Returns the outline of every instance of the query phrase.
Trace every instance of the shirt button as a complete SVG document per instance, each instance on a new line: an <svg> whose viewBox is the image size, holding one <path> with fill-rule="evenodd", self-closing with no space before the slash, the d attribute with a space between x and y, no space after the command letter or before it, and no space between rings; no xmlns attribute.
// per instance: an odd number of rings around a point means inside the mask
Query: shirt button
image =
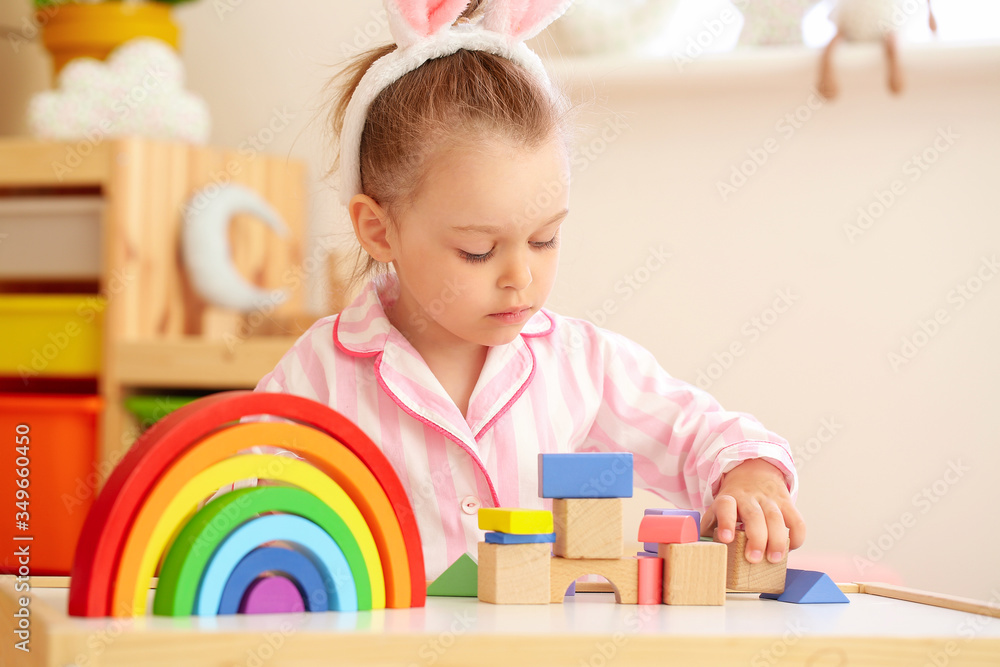
<svg viewBox="0 0 1000 667"><path fill-rule="evenodd" d="M469 495L464 498L461 502L462 511L470 515L476 514L481 505L480 501L477 497Z"/></svg>

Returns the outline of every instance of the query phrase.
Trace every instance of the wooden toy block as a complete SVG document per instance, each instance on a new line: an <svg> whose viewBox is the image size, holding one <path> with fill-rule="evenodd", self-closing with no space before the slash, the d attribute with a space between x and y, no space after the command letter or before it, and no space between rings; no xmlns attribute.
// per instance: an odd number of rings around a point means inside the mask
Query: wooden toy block
<svg viewBox="0 0 1000 667"><path fill-rule="evenodd" d="M568 559L554 556L551 560L551 584L549 601L553 603L561 603L570 584L580 577L586 575L599 575L607 579L614 589L616 601L622 604L638 604L638 595L639 559L633 558L603 559Z"/></svg>
<svg viewBox="0 0 1000 667"><path fill-rule="evenodd" d="M688 510L672 508L651 508L644 510L644 515L690 516L694 518L699 536L701 531L701 513L695 510ZM644 549L649 552L656 554L659 546L655 543L648 542L644 544Z"/></svg>
<svg viewBox="0 0 1000 667"><path fill-rule="evenodd" d="M554 532L550 533L526 534L513 534L498 532L485 532L485 540L487 543L498 544L552 543L556 541L556 535Z"/></svg>
<svg viewBox="0 0 1000 667"><path fill-rule="evenodd" d="M784 592L780 594L763 593L760 597L766 599L775 599L779 601L801 604L832 603L849 603L849 600L835 583L824 573L819 572L793 569L787 569L787 575Z"/></svg>
<svg viewBox="0 0 1000 667"><path fill-rule="evenodd" d="M745 531L737 530L734 538L728 545L726 586L730 589L735 591L779 594L784 592L788 552L786 547L783 559L777 563L772 563L765 558L756 563L752 563L745 558L747 538Z"/></svg>
<svg viewBox="0 0 1000 667"><path fill-rule="evenodd" d="M638 559L638 604L662 604L663 592L663 575L664 563L663 559L656 557L644 557Z"/></svg>
<svg viewBox="0 0 1000 667"><path fill-rule="evenodd" d="M638 540L645 543L663 544L697 542L699 538L696 521L691 516L663 515L647 515L641 520L638 531Z"/></svg>
<svg viewBox="0 0 1000 667"><path fill-rule="evenodd" d="M553 500L553 513L556 536L553 552L557 557L572 558L616 559L623 557L623 513L621 498L566 499L558 498Z"/></svg>
<svg viewBox="0 0 1000 667"><path fill-rule="evenodd" d="M631 453L610 453L594 452L581 453L538 454L538 464L539 496L543 498L616 498L633 497L633 458Z"/></svg>
<svg viewBox="0 0 1000 667"><path fill-rule="evenodd" d="M478 525L481 530L492 531L513 534L545 534L553 532L553 518L552 513L546 510L539 510L508 508L481 508L478 513Z"/></svg>
<svg viewBox="0 0 1000 667"><path fill-rule="evenodd" d="M663 588L663 603L673 605L725 605L727 548L725 544L704 542L659 545L659 555L664 561Z"/></svg>
<svg viewBox="0 0 1000 667"><path fill-rule="evenodd" d="M480 601L496 604L547 604L550 599L550 545L546 543L503 545L480 542L478 546L478 597Z"/></svg>
<svg viewBox="0 0 1000 667"><path fill-rule="evenodd" d="M466 552L451 565L428 586L427 596L478 597L478 565Z"/></svg>

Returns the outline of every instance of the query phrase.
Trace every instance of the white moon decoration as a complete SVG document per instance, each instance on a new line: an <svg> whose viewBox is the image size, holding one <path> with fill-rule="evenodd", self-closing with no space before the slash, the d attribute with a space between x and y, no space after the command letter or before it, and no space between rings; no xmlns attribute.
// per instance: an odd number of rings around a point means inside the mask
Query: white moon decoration
<svg viewBox="0 0 1000 667"><path fill-rule="evenodd" d="M250 214L263 221L281 237L288 236L288 230L279 214L255 191L241 185L232 184L207 188L197 191L186 206L182 234L182 253L185 266L195 291L210 304L243 312L272 308L287 300L289 294L284 290L267 291L248 283L237 271L232 259L228 231L231 220L238 213Z"/></svg>

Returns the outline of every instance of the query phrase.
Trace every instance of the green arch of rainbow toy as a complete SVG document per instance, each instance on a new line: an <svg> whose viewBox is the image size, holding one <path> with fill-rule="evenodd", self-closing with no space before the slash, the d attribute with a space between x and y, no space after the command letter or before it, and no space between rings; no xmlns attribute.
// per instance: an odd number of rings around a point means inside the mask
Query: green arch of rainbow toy
<svg viewBox="0 0 1000 667"><path fill-rule="evenodd" d="M368 571L364 569L360 548L348 527L335 511L314 495L298 488L288 487L257 487L239 489L215 499L197 512L194 518L186 524L166 555L161 570L154 601L154 613L158 615L177 616L189 616L195 614L195 607L200 589L198 576L205 571L211 558L219 546L230 533L216 528L220 523L233 526L240 525L265 511L278 511L298 515L315 523L334 539L344 552L357 581L359 568L364 574L362 583L368 583L368 590L358 587L358 609L380 608L372 604Z"/></svg>
<svg viewBox="0 0 1000 667"><path fill-rule="evenodd" d="M86 519L74 559L69 596L69 614L76 616L125 616L144 613L149 580L155 565L194 515L196 507L189 507L189 499L205 491L204 482L189 487L184 501L170 507L172 493L181 493L198 472L220 464L205 480L225 485L246 477L248 470L265 480L274 476L300 487L305 475L311 480L305 486L325 489L324 498L339 497L336 514L348 527L361 553L353 552L356 581L365 581L358 564L363 561L374 606L381 588L385 606L395 608L424 605L425 581L421 543L411 505L393 468L383 454L358 427L338 413L314 401L294 395L239 391L214 394L189 404L166 416L141 436L112 473ZM275 446L292 451L312 465L284 457L234 456L255 445ZM259 415L269 415L294 422L236 422ZM238 461L253 458L264 470L226 461L235 457ZM280 472L294 467L292 474Z"/></svg>

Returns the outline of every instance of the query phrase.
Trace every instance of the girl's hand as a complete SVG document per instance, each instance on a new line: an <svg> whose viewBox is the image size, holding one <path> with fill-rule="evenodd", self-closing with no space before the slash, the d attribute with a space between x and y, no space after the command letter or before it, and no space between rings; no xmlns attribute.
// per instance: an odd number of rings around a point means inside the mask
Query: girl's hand
<svg viewBox="0 0 1000 667"><path fill-rule="evenodd" d="M803 544L806 532L804 520L793 504L782 471L764 459L752 459L743 462L723 475L718 495L710 508L706 511L702 526L702 535L713 536L716 541L729 544L734 538L737 519L742 521L747 536L746 557L750 563L760 562L766 552L768 562L780 562L784 556L786 547L797 549Z"/></svg>

